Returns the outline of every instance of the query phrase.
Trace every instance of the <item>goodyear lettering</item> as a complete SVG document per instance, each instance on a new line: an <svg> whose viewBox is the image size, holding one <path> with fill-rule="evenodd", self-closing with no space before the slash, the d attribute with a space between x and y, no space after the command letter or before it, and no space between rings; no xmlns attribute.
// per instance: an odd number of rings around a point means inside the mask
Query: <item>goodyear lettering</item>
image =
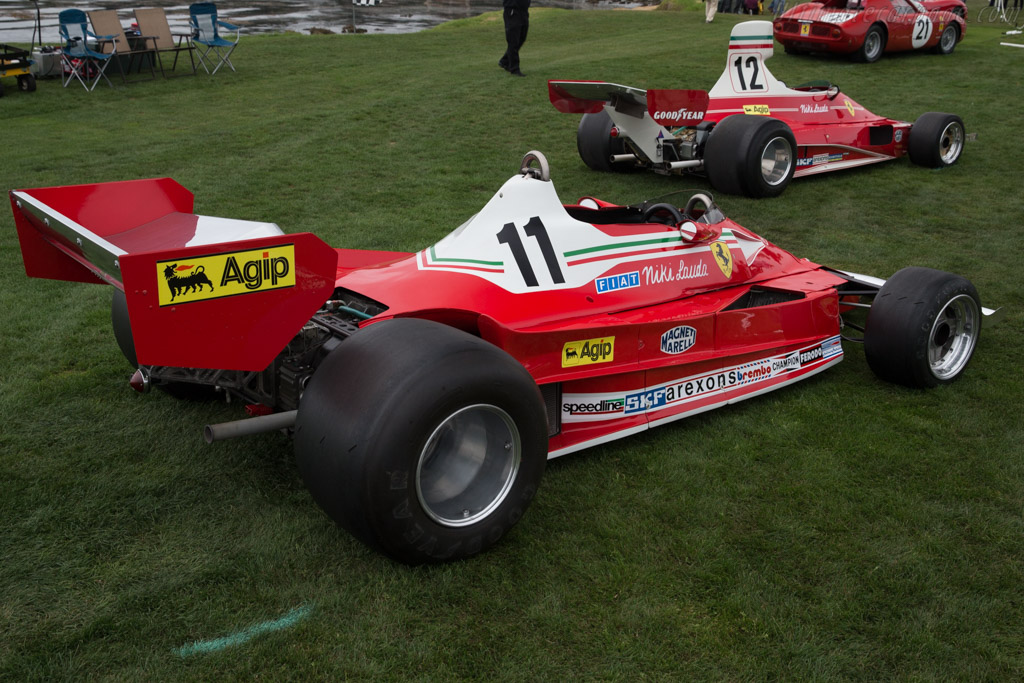
<svg viewBox="0 0 1024 683"><path fill-rule="evenodd" d="M614 337L567 342L563 347L562 354L562 368L610 362L614 359Z"/></svg>
<svg viewBox="0 0 1024 683"><path fill-rule="evenodd" d="M750 115L757 115L770 116L771 114L769 106L765 104L744 104L743 109L744 113Z"/></svg>
<svg viewBox="0 0 1024 683"><path fill-rule="evenodd" d="M704 111L692 111L684 107L674 111L656 111L653 116L657 120L661 120L677 122L695 121L699 122L704 118Z"/></svg>
<svg viewBox="0 0 1024 683"><path fill-rule="evenodd" d="M696 340L697 332L695 328L688 326L678 326L663 333L660 340L660 348L663 353L670 354L681 354L693 346Z"/></svg>
<svg viewBox="0 0 1024 683"><path fill-rule="evenodd" d="M158 297L160 306L175 305L295 286L294 244L286 244L257 249L160 261L156 263L158 275Z"/></svg>

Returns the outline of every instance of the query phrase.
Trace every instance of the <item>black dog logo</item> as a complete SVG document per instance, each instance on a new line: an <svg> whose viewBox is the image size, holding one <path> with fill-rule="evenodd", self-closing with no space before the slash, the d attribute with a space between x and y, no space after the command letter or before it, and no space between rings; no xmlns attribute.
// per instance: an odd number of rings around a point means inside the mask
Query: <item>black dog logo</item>
<svg viewBox="0 0 1024 683"><path fill-rule="evenodd" d="M182 277L177 274L177 264L167 265L164 271L164 276L167 281L171 294L171 302L180 294L185 294L198 291L201 292L203 285L209 285L211 293L214 289L212 283L204 273L204 266L198 266L195 271L186 276ZM191 268L191 266L187 266L184 268Z"/></svg>

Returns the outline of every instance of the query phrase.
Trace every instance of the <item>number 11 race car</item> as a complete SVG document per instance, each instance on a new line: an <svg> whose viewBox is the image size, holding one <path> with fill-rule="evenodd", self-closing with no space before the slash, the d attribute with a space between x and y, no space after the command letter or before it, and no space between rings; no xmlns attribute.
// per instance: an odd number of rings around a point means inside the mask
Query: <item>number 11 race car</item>
<svg viewBox="0 0 1024 683"><path fill-rule="evenodd" d="M549 99L560 112L584 114L577 129L577 148L584 163L593 170L610 171L643 167L662 174L703 173L716 191L753 197L779 196L793 178L876 163L908 155L915 164L936 168L952 165L959 159L965 139L964 123L958 115L935 112L922 114L913 124L875 115L830 84L821 82L790 88L773 76L764 62L773 55L772 23L764 21L747 21L733 26L725 70L711 90L646 90L597 81L549 81Z"/></svg>
<svg viewBox="0 0 1024 683"><path fill-rule="evenodd" d="M136 371L131 384L140 391L152 385L183 396L189 388L215 388L247 405L258 416L206 427L207 441L282 429L292 433L299 470L314 498L332 518L368 545L409 564L469 557L493 544L522 517L538 488L546 460L774 390L818 374L843 360L843 342L862 343L871 369L885 379L919 388L945 384L960 376L975 351L984 317L1000 312L982 308L975 287L963 277L924 268L905 268L887 281L823 267L785 251L726 218L709 196L696 194L682 207L658 200L623 206L588 197L568 206L559 201L543 155L533 151L482 210L435 244L415 253L332 249L310 233L284 234L276 225L195 215L192 194L169 178L11 191L10 197L28 276L112 285L114 338Z"/></svg>

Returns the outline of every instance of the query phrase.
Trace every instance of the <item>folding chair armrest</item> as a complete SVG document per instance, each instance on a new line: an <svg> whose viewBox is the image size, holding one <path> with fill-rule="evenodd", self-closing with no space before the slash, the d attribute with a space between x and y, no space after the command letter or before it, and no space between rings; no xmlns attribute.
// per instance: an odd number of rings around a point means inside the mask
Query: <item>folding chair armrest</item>
<svg viewBox="0 0 1024 683"><path fill-rule="evenodd" d="M235 31L239 30L239 26L237 26L221 20L217 20L218 25L229 30L235 30Z"/></svg>

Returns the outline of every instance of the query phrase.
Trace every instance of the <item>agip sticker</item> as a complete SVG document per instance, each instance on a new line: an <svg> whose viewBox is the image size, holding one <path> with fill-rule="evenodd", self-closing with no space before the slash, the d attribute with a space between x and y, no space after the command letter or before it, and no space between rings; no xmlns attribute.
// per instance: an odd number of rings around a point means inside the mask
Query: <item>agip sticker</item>
<svg viewBox="0 0 1024 683"><path fill-rule="evenodd" d="M160 261L156 263L160 306L181 304L240 295L295 286L295 260L293 243L259 249Z"/></svg>
<svg viewBox="0 0 1024 683"><path fill-rule="evenodd" d="M615 337L608 337L568 342L563 347L561 364L563 368L610 362L614 360L614 345Z"/></svg>

